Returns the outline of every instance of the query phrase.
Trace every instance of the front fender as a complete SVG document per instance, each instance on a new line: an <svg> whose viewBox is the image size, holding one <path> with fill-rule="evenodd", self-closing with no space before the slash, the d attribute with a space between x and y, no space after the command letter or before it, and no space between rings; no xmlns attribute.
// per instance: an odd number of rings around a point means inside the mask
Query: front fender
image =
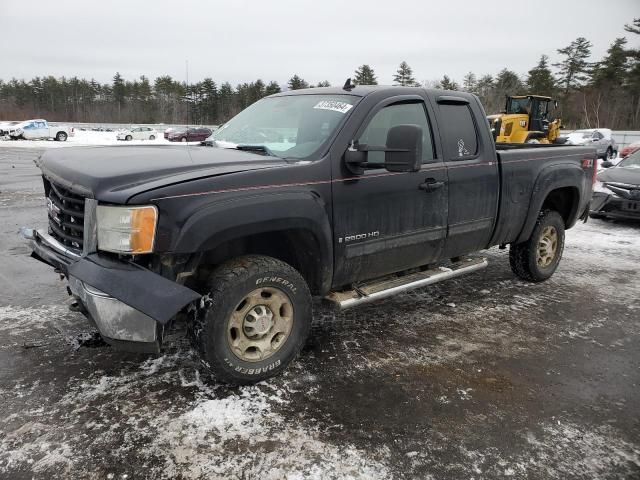
<svg viewBox="0 0 640 480"><path fill-rule="evenodd" d="M328 208L320 196L311 191L291 191L287 192L272 192L217 200L203 206L191 213L184 223L171 248L174 253L191 253L209 251L226 242L257 234L287 230L301 230L311 233L317 245L319 258L315 259L314 263L322 267L320 283L323 287L330 285L333 269L333 245Z"/></svg>

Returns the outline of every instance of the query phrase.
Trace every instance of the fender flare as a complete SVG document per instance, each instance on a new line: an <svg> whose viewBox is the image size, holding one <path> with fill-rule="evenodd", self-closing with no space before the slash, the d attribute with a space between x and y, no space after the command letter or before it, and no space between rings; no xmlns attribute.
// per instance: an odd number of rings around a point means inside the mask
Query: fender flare
<svg viewBox="0 0 640 480"><path fill-rule="evenodd" d="M317 244L317 258L313 258L314 275L320 275L317 279L319 288L323 291L330 289L333 273L333 239L330 221L325 203L320 196L310 191L292 191L288 192L269 192L248 196L234 197L209 203L196 210L186 219L171 250L176 253L194 253L212 250L226 242L258 234L288 230L298 230L310 233Z"/></svg>
<svg viewBox="0 0 640 480"><path fill-rule="evenodd" d="M531 236L541 208L550 193L557 189L570 187L577 189L579 193L584 180L584 172L581 167L575 164L555 164L544 167L539 173L533 188L532 195L525 223L515 243L519 243L527 240ZM573 225L577 218L579 208L580 198L573 206L567 221L568 226Z"/></svg>

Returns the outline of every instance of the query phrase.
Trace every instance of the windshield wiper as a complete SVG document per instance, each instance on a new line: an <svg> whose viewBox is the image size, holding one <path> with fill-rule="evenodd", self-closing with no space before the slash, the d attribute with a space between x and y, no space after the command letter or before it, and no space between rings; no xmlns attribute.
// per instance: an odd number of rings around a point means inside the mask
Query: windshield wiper
<svg viewBox="0 0 640 480"><path fill-rule="evenodd" d="M276 156L266 145L256 144L240 144L235 147L235 149L243 151L247 151L251 152L262 153L269 156Z"/></svg>

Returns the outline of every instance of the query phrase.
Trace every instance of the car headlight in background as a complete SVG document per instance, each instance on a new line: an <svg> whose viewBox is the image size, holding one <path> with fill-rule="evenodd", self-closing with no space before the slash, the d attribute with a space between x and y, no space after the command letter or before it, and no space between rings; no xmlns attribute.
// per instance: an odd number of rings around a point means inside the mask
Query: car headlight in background
<svg viewBox="0 0 640 480"><path fill-rule="evenodd" d="M149 253L153 251L158 212L156 206L141 206L131 207L98 205L96 213L97 227L97 241L99 250L118 253L135 254Z"/></svg>

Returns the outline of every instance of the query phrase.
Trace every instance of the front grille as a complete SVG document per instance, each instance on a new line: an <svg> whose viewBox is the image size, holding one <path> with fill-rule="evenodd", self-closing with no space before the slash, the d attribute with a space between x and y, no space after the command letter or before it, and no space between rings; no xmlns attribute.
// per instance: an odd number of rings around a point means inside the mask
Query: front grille
<svg viewBox="0 0 640 480"><path fill-rule="evenodd" d="M49 233L60 242L69 248L81 252L83 248L84 224L84 210L85 198L45 178L44 180L45 192L47 199L47 205L49 225Z"/></svg>

